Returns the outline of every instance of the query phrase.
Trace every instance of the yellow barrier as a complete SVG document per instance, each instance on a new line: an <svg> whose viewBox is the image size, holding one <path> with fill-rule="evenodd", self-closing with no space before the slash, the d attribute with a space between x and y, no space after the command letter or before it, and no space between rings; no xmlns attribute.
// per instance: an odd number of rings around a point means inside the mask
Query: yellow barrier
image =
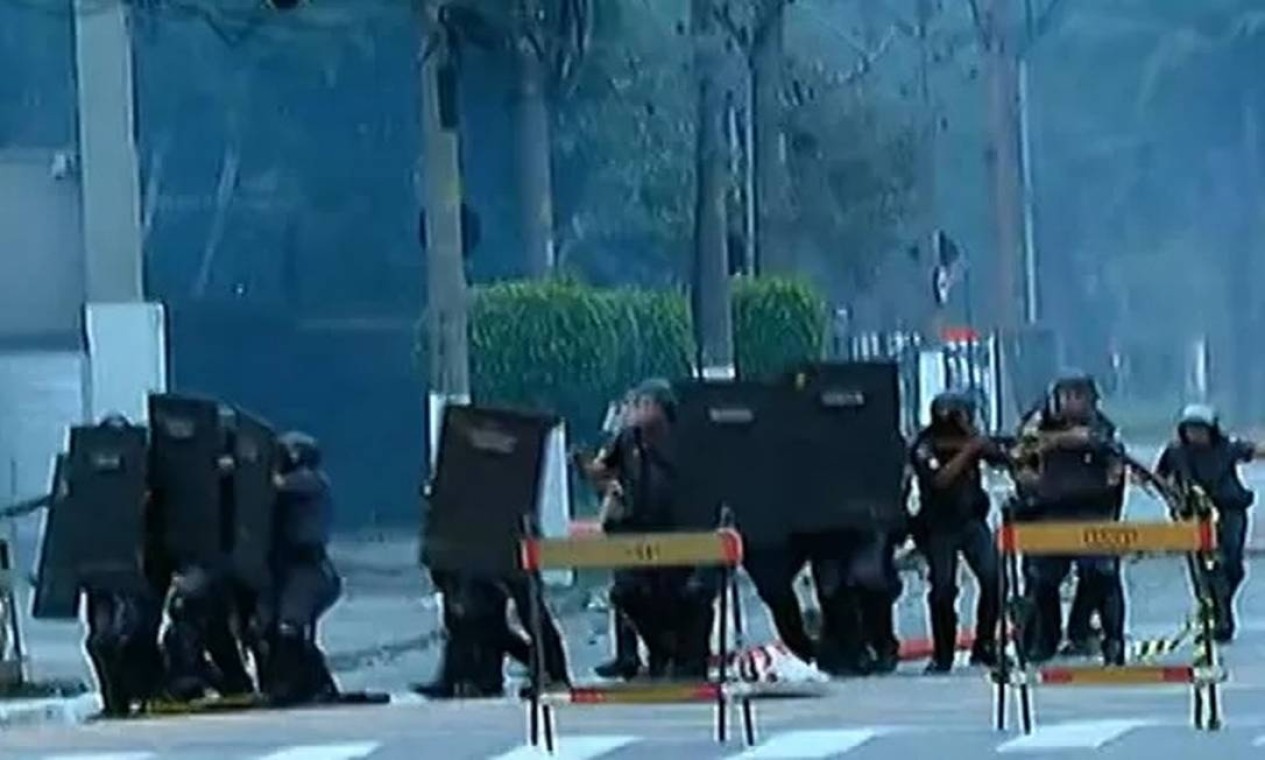
<svg viewBox="0 0 1265 760"><path fill-rule="evenodd" d="M1216 535L1211 520L1166 522L1067 522L1013 523L1007 518L995 537L1002 556L1000 578L1004 612L1000 629L1002 650L994 676L996 684L996 723L998 730L1005 730L1007 689L1017 688L1023 733L1032 731L1033 713L1030 689L1033 682L1048 686L1149 686L1169 684L1190 684L1194 699L1194 724L1197 729L1217 730L1221 725L1218 684L1226 678L1218 666L1212 632L1212 609L1205 576L1216 547ZM1013 669L1005 650L1012 631L1022 631L1014 613L1020 594L1019 556L1119 556L1141 552L1185 554L1199 615L1200 636L1196 662L1185 666L1136 665L1097 667L1048 667L1030 673L1023 645L1017 646L1017 669Z"/></svg>
<svg viewBox="0 0 1265 760"><path fill-rule="evenodd" d="M735 531L727 528L709 532L675 533L557 538L531 538L520 542L519 563L529 576L532 600L529 626L536 642L542 641L543 593L540 572L547 569L586 568L620 569L713 566L723 570L719 613L720 665L717 679L688 683L645 683L571 687L553 692L544 688L543 648L532 646L531 686L527 692L529 703L529 739L532 746L540 746L543 723L543 741L546 752L553 753L555 743L551 706L557 704L586 705L630 704L656 704L714 702L716 706L717 741L727 741L727 707L732 699L741 705L746 746L755 744L754 716L751 701L754 689L730 689L727 670L730 652L728 625L732 625L736 634L741 635L741 616L735 571L743 559L742 537Z"/></svg>

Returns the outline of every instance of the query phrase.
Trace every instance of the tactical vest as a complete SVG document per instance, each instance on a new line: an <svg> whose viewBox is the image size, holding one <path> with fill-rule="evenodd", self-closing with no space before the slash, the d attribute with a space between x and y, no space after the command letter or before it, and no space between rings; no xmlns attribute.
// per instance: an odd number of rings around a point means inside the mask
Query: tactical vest
<svg viewBox="0 0 1265 760"><path fill-rule="evenodd" d="M1050 449L1042 453L1040 461L1040 474L1036 489L1037 500L1045 505L1057 506L1071 513L1110 517L1118 511L1119 496L1122 492L1119 483L1113 479L1113 470L1119 467L1117 458L1108 447L1099 442L1088 442L1081 445ZM1051 425L1042 432L1057 432L1063 426ZM1109 426L1103 426L1101 433L1108 436L1112 432Z"/></svg>
<svg viewBox="0 0 1265 760"><path fill-rule="evenodd" d="M1173 470L1180 478L1201 486L1218 508L1225 510L1244 510L1250 507L1254 501L1254 494L1246 488L1239 477L1238 464L1228 440L1220 439L1211 446L1203 449L1196 449L1183 445L1171 446L1166 453Z"/></svg>

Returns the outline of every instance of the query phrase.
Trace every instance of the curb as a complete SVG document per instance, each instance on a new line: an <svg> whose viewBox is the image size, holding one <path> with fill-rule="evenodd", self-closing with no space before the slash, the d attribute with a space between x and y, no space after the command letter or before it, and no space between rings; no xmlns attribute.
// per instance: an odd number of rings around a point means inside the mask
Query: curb
<svg viewBox="0 0 1265 760"><path fill-rule="evenodd" d="M0 730L11 728L53 724L72 725L83 723L98 713L103 707L98 693L89 693L69 698L51 698L27 700L0 701Z"/></svg>

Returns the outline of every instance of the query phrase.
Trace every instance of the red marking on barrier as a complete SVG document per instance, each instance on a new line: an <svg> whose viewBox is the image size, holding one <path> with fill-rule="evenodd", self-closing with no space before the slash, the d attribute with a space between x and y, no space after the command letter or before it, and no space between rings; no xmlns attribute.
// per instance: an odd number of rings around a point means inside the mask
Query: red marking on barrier
<svg viewBox="0 0 1265 760"><path fill-rule="evenodd" d="M941 333L941 337L943 341L951 343L960 342L972 342L978 339L978 334L973 328L965 326L950 326L942 329Z"/></svg>
<svg viewBox="0 0 1265 760"><path fill-rule="evenodd" d="M570 703L578 705L591 705L608 703L635 702L638 696L647 696L661 691L665 693L675 693L673 688L670 684L658 689L649 689L642 693L628 689L593 687L578 687L571 690L569 695ZM692 701L714 701L721 695L721 687L716 684L700 684L682 690L685 699Z"/></svg>
<svg viewBox="0 0 1265 760"><path fill-rule="evenodd" d="M1200 522L1199 527L1199 535L1200 547L1202 551L1211 551L1216 548L1215 534L1210 520L1205 520Z"/></svg>
<svg viewBox="0 0 1265 760"><path fill-rule="evenodd" d="M1078 677L1086 674L1086 668L1050 668L1039 671L1041 683L1052 685L1065 685L1074 682ZM1172 666L1159 669L1158 681L1164 683L1190 683L1194 677L1194 669L1190 666ZM1103 672L1109 671L1112 669L1104 668Z"/></svg>
<svg viewBox="0 0 1265 760"><path fill-rule="evenodd" d="M534 539L525 539L520 544L520 562L523 569L529 571L535 571L540 569L540 545L538 541Z"/></svg>
<svg viewBox="0 0 1265 760"><path fill-rule="evenodd" d="M742 561L744 552L742 539L740 534L732 529L726 528L718 531L719 536L723 547L724 556L729 565L737 567Z"/></svg>
<svg viewBox="0 0 1265 760"><path fill-rule="evenodd" d="M997 544L1000 551L1005 554L1012 554L1015 552L1016 542L1015 528L1011 525L1005 525L998 529L997 536Z"/></svg>

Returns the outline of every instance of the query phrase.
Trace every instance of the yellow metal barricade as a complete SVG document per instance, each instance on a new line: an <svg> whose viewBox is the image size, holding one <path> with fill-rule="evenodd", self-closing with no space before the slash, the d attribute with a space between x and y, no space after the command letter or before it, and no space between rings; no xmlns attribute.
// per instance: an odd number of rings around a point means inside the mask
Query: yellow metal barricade
<svg viewBox="0 0 1265 760"><path fill-rule="evenodd" d="M1221 725L1218 685L1226 677L1219 666L1212 631L1213 618L1204 569L1216 546L1216 536L1211 520L1164 522L1058 522L1014 523L1007 518L996 534L1002 558L1001 580L1004 609L1001 630L1002 655L993 678L996 682L996 722L998 730L1005 730L1007 690L1017 689L1022 730L1030 734L1033 722L1031 691L1033 684L1053 686L1146 686L1181 683L1191 685L1194 703L1194 724L1197 729L1217 730ZM1018 667L1012 667L1005 652L1012 631L1020 632L1023 628L1014 611L1021 594L1019 556L1121 556L1137 553L1183 554L1187 556L1201 631L1193 664L1168 666L1152 665L1049 667L1030 670L1022 644L1016 647Z"/></svg>
<svg viewBox="0 0 1265 760"><path fill-rule="evenodd" d="M753 685L731 682L727 670L730 654L729 629L740 635L742 622L735 574L744 554L741 536L731 528L708 532L574 537L524 540L521 544L520 566L529 573L532 598L529 624L535 642L542 642L543 590L539 572L552 569L620 569L712 566L720 568L723 575L720 594L719 627L719 665L717 678L693 683L636 683L612 685L574 686L552 692L545 689L542 646L532 646L531 686L527 693L529 704L529 736L532 746L540 746L542 733L546 751L554 752L553 705L659 704L713 702L716 706L717 741L727 741L727 710L730 703L739 702L742 712L745 744L754 745Z"/></svg>

